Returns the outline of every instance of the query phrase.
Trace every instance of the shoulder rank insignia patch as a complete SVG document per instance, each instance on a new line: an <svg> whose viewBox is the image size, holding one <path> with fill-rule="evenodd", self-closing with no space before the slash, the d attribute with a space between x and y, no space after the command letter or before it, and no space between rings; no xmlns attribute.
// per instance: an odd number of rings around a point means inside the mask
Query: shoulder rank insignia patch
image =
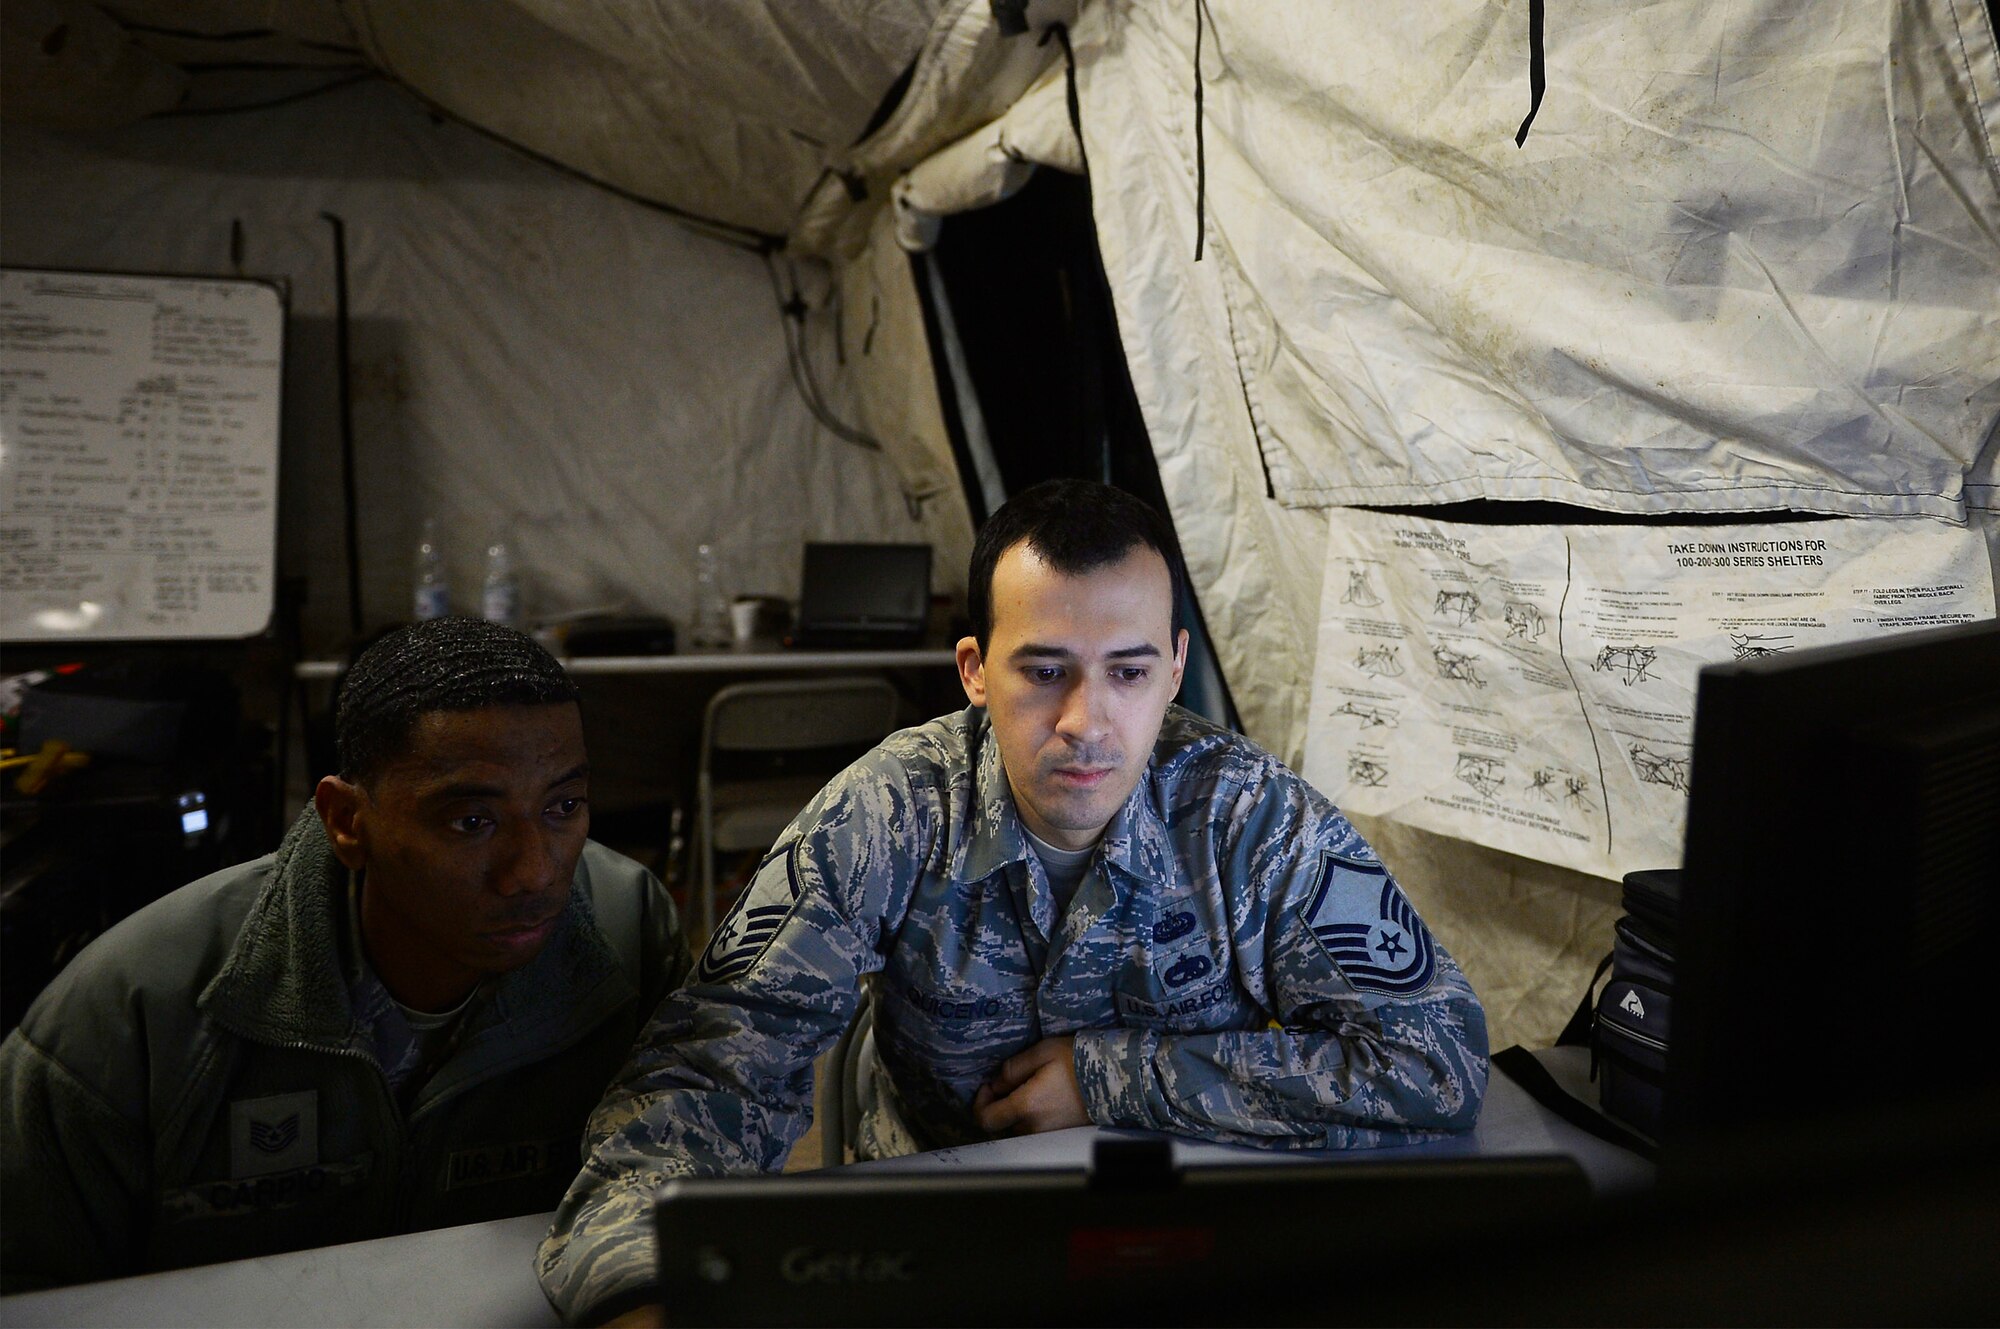
<svg viewBox="0 0 2000 1329"><path fill-rule="evenodd" d="M695 978L704 983L730 983L752 969L773 941L801 895L791 855L792 843L765 858L736 902L717 927L697 967ZM768 870L777 858L784 858L785 870L782 874Z"/></svg>
<svg viewBox="0 0 2000 1329"><path fill-rule="evenodd" d="M1357 991L1394 996L1411 996L1427 988L1436 970L1435 946L1422 921L1385 868L1379 864L1346 860L1329 853L1323 856L1319 880L1311 898L1300 910L1301 919L1343 976Z"/></svg>

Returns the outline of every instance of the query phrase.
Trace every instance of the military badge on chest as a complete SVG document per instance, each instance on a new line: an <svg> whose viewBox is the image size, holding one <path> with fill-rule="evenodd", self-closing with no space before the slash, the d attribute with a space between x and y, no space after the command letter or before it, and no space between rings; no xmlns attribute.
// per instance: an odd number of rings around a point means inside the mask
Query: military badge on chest
<svg viewBox="0 0 2000 1329"><path fill-rule="evenodd" d="M373 1155L365 1153L344 1160L321 1161L317 1091L307 1090L228 1102L229 1175L159 1192L159 1218L172 1222L207 1220L244 1221L322 1205L366 1183L373 1169Z"/></svg>
<svg viewBox="0 0 2000 1329"><path fill-rule="evenodd" d="M1143 994L1120 990L1116 1001L1120 1016L1149 1024L1159 1021L1182 1022L1227 1001L1231 990L1199 927L1195 913L1187 909L1169 907L1151 927L1148 936L1151 946L1150 968L1151 980Z"/></svg>
<svg viewBox="0 0 2000 1329"><path fill-rule="evenodd" d="M318 1163L317 1091L303 1091L230 1102L230 1175L235 1178L251 1178Z"/></svg>
<svg viewBox="0 0 2000 1329"><path fill-rule="evenodd" d="M1419 916L1381 864L1346 860L1329 854L1323 856L1316 890L1300 911L1306 926L1350 986L1361 992L1393 996L1412 996L1426 989L1436 972L1435 947Z"/></svg>
<svg viewBox="0 0 2000 1329"><path fill-rule="evenodd" d="M1162 970L1162 980L1169 990L1176 990L1198 983L1215 970L1214 962L1199 944L1200 939L1191 937L1197 927L1193 912L1182 910L1170 913L1153 926L1151 935L1155 946L1172 949L1173 958Z"/></svg>

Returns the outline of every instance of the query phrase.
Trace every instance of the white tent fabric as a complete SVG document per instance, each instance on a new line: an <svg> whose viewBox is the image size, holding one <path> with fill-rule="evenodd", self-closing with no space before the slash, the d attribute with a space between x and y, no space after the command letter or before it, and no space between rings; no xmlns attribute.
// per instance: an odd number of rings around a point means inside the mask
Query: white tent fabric
<svg viewBox="0 0 2000 1329"><path fill-rule="evenodd" d="M1521 148L1514 137L1530 106L1529 4L1466 0L1384 13L1368 6L1163 5L1101 0L1082 10L1072 38L1098 235L1137 391L1200 598L1250 733L1293 761L1302 755L1327 526L1345 505L1539 499L1637 513L1803 510L1980 524L2000 561L1995 481L2000 381L2000 61L1986 13L1972 2L1550 6L1545 42L1549 86ZM1546 1041L1560 1026L1610 933L1614 884L1382 821L1363 826L1467 965L1505 1036ZM1203 17L1197 118L1196 14Z"/></svg>
<svg viewBox="0 0 2000 1329"><path fill-rule="evenodd" d="M1200 587L1253 732L1296 755L1324 528L1283 508L1534 498L1637 513L1782 509L1965 519L1968 481L1991 483L1989 431L2000 409L2000 173L1995 167L1995 44L1984 10L1967 0L1904 3L1556 6L1547 31L1548 91L1522 148L1513 139L1528 105L1529 6L1461 0L1403 13L1391 24L1366 7L1205 6L1204 115L1196 137L1194 8L1107 0L1084 11L1075 34L1080 98L1101 244L1120 315L1135 382ZM1204 260L1195 263L1197 201L1205 208Z"/></svg>
<svg viewBox="0 0 2000 1329"><path fill-rule="evenodd" d="M1170 346L1203 348L1234 374L1277 498L1292 505L1542 498L1625 511L1796 510L1963 518L1965 475L2000 402L2000 184L1985 106L1992 98L1993 35L1977 2L1635 5L1614 0L1551 7L1547 36L1548 93L1521 147L1514 134L1528 104L1528 7L1461 0L1403 13L1391 24L1366 7L1215 6L1204 66L1207 238L1223 319L1193 305L1134 312ZM1193 7L1112 2L1090 10L1084 104L1102 226L1157 268L1156 243L1186 249L1194 239ZM1138 293L1129 269L1112 282Z"/></svg>
<svg viewBox="0 0 2000 1329"><path fill-rule="evenodd" d="M911 540L937 543L942 587L959 580L971 526L956 490L934 475L913 519L890 457L843 442L812 418L793 382L770 276L762 257L706 239L658 212L579 184L450 123L438 124L401 90L377 83L245 117L158 120L82 137L8 128L0 212L7 262L20 265L178 272L229 272L232 218L243 225L243 272L286 279L291 311L281 481L281 567L309 577L308 648L337 651L346 639L330 230L321 212L343 216L348 240L365 619L371 626L409 614L411 557L421 516L440 520L456 604L476 607L484 544L498 533L510 539L531 614L552 614L609 604L691 618L697 543L716 543L725 591L796 595L802 539ZM804 344L840 419L858 414L851 387L838 371L832 320L817 308L806 316Z"/></svg>
<svg viewBox="0 0 2000 1329"><path fill-rule="evenodd" d="M787 247L797 253L851 255L869 234L872 214L899 175L1007 113L1057 59L1055 47L1025 35L1009 36L998 31L986 0L954 0L942 8L930 37L911 70L908 86L880 127L832 164L800 211ZM1073 16L1075 0L1039 0L1033 11L1039 24L1067 23Z"/></svg>
<svg viewBox="0 0 2000 1329"><path fill-rule="evenodd" d="M1002 116L919 163L896 181L893 192L896 242L908 251L921 252L935 245L944 217L996 204L1022 188L1038 165L1048 165L1074 174L1084 171L1081 148L1069 119L1066 72L1052 65L1028 92Z"/></svg>
<svg viewBox="0 0 2000 1329"><path fill-rule="evenodd" d="M875 0L862 6L765 1L703 6L697 16L664 0L636 3L560 0L431 0L422 6L351 0L346 11L373 62L430 100L475 124L608 183L705 218L779 237L793 255L853 255L866 241L889 183L905 169L1006 113L1054 60L1055 50L998 31L987 0ZM1042 0L1033 9L1037 25L1071 19L1075 0ZM879 125L869 122L906 69L910 79Z"/></svg>
<svg viewBox="0 0 2000 1329"><path fill-rule="evenodd" d="M899 490L932 535L943 585L956 585L970 546L970 522L934 384L921 309L909 269L888 239L884 204L901 172L1006 114L1054 63L1056 51L998 33L985 0L872 4L862 8L757 3L719 7L690 24L667 5L572 5L551 0L510 0L453 13L370 2L352 9L360 39L377 63L430 99L507 140L550 155L587 175L690 213L782 237L789 279L824 295L813 311L838 339L836 373L857 403L858 421L896 467ZM1063 159L1064 149L1047 110L1006 119L1037 159ZM943 201L920 196L917 206L945 212L996 200L1025 178L1010 171L1004 188L940 185ZM864 139L861 131L907 65L908 85ZM1069 18L1070 0L1043 0L1038 22ZM535 81L525 94L518 78L495 78L493 70L523 71ZM930 181L957 181L962 169L931 169ZM469 60L463 44L469 31L486 59Z"/></svg>
<svg viewBox="0 0 2000 1329"><path fill-rule="evenodd" d="M369 56L394 77L466 120L604 181L701 216L781 237L791 230L801 204L863 130L889 87L922 50L940 10L967 7L930 0L872 0L838 7L773 0L692 6L657 0L629 4L610 0L426 0L420 6L379 0L349 0L345 7Z"/></svg>
<svg viewBox="0 0 2000 1329"><path fill-rule="evenodd" d="M0 106L10 118L20 117L50 128L87 129L119 125L174 107L186 93L190 77L179 67L130 41L126 31L99 7L82 0L18 0L0 11Z"/></svg>

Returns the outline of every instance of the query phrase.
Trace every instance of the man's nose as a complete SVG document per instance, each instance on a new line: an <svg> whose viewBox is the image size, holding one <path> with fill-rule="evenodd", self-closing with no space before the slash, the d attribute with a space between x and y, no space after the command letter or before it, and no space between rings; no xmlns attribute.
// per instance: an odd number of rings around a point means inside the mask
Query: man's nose
<svg viewBox="0 0 2000 1329"><path fill-rule="evenodd" d="M560 870L561 856L554 836L538 824L518 825L503 835L498 858L492 876L494 890L504 896L533 894L548 890Z"/></svg>
<svg viewBox="0 0 2000 1329"><path fill-rule="evenodd" d="M1072 741L1087 744L1099 741L1109 733L1109 689L1104 681L1087 677L1078 681L1067 693L1057 727L1058 733Z"/></svg>

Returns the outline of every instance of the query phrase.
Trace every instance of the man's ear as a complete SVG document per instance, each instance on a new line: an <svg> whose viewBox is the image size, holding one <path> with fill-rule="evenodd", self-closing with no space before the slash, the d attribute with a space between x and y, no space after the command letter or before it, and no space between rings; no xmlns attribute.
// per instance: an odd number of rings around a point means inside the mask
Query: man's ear
<svg viewBox="0 0 2000 1329"><path fill-rule="evenodd" d="M1185 669L1190 638L1187 629L1182 629L1178 632L1174 653L1172 671L1173 690L1172 696L1177 697L1181 686Z"/></svg>
<svg viewBox="0 0 2000 1329"><path fill-rule="evenodd" d="M982 655L976 638L969 636L959 639L956 647L956 663L963 688L970 703L975 706L984 707L987 703L986 686L984 681Z"/></svg>
<svg viewBox="0 0 2000 1329"><path fill-rule="evenodd" d="M314 805L324 827L335 857L349 870L362 870L367 858L364 827L368 796L361 786L336 776L326 776L317 784L314 794Z"/></svg>

